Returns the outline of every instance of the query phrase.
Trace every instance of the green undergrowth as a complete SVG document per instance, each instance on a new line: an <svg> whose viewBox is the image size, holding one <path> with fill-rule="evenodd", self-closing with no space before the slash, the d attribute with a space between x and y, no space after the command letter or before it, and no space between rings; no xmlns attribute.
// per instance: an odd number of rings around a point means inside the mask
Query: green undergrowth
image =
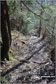
<svg viewBox="0 0 56 84"><path fill-rule="evenodd" d="M18 61L10 55L10 52L9 55L9 60L12 61Z"/></svg>
<svg viewBox="0 0 56 84"><path fill-rule="evenodd" d="M12 57L14 56L11 56L11 55L8 51L9 61L16 61L18 60ZM7 62L6 58L5 57L5 62Z"/></svg>
<svg viewBox="0 0 56 84"><path fill-rule="evenodd" d="M12 58L14 57L10 55L12 54L8 53L9 57L9 60L12 61L18 61L14 58Z"/></svg>
<svg viewBox="0 0 56 84"><path fill-rule="evenodd" d="M5 77L1 77L1 83L6 84L7 82L7 81Z"/></svg>

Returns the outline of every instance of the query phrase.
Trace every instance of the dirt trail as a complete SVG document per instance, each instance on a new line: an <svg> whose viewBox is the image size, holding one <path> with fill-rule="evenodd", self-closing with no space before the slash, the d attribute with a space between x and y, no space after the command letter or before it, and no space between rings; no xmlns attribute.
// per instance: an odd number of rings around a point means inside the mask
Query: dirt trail
<svg viewBox="0 0 56 84"><path fill-rule="evenodd" d="M3 75L1 76L5 77L8 82L5 84L10 84L8 83L15 84L56 84L56 83L55 79L51 78L53 79L48 78L42 79L41 76L42 76L46 75L45 76L49 75L50 76L54 76L54 64L51 62L50 57L49 50L50 52L50 47L48 43L47 38L46 38L43 40L41 40L41 38L34 36L23 36L21 33L20 37L18 33L13 35L12 36L12 42L10 50L11 49L11 51L10 51L12 56L16 59L18 60L15 62L10 62L10 65L7 66L9 66L14 65L10 68L9 69L8 71L7 69L3 71L5 72L1 74Z"/></svg>

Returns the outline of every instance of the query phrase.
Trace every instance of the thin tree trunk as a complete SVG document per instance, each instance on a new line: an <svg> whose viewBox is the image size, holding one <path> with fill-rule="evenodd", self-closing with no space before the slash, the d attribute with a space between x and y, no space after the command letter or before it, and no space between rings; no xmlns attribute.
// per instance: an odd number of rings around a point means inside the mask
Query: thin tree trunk
<svg viewBox="0 0 56 84"><path fill-rule="evenodd" d="M42 26L42 13L43 13L41 9L40 16L40 20L39 29L38 34L39 32L39 37L40 37Z"/></svg>

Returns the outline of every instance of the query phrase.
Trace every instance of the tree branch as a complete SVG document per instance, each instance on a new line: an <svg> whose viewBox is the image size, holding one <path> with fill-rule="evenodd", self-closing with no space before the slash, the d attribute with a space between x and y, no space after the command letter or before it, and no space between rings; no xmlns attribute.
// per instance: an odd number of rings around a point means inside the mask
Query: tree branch
<svg viewBox="0 0 56 84"><path fill-rule="evenodd" d="M43 10L46 8L47 8L52 12L51 8L47 7L45 7L41 4L40 4L38 0L35 1L41 6Z"/></svg>
<svg viewBox="0 0 56 84"><path fill-rule="evenodd" d="M24 2L25 1L21 1L27 9L35 15L39 17L41 16L39 15L38 15L31 10Z"/></svg>

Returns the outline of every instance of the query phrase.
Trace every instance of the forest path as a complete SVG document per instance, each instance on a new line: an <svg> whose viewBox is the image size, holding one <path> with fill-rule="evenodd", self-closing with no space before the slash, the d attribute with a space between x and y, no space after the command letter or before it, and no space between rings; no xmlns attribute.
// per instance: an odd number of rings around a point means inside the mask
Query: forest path
<svg viewBox="0 0 56 84"><path fill-rule="evenodd" d="M3 76L7 79L5 80L9 81L9 83L13 84L56 84L56 82L54 81L47 78L45 79L43 79L39 76L43 75L42 76L50 75L54 76L54 66L51 61L50 59L50 55L49 52L51 48L50 47L48 43L47 37L43 40L40 38L36 36L24 36L21 34L22 35L16 34L17 35L13 34L12 37L12 42L10 50L11 49L11 51L10 51L12 56L18 60L15 62L10 62L10 65L9 66L13 64L13 65L9 70L5 70L3 74L2 72L2 76ZM7 83L5 84L8 84L8 82ZM52 81L52 83L50 82Z"/></svg>

